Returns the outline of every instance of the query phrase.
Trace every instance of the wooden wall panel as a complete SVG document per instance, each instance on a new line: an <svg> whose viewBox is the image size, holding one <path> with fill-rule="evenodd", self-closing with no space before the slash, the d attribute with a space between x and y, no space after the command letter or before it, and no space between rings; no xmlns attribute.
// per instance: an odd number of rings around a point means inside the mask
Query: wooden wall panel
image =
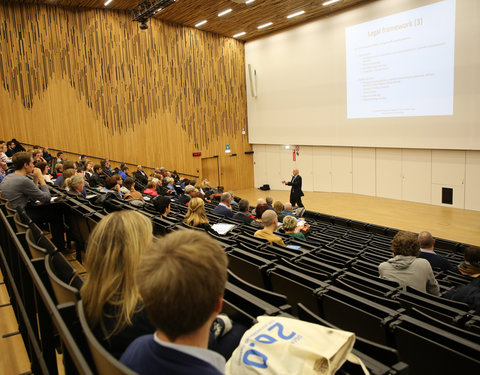
<svg viewBox="0 0 480 375"><path fill-rule="evenodd" d="M224 172L234 189L253 187L253 164L251 158L243 152L252 150L242 132L247 126L244 49L241 42L191 28L168 24L152 18L149 30L139 30L138 25L132 22L129 13L118 11L74 9L41 5L16 4L1 4L0 9L0 39L0 94L1 138L16 138L24 142L151 166L163 166L194 175L201 174L201 158L192 158L192 152L201 151L203 156L223 155L226 143L230 144L233 153L238 153L237 166L244 172L241 179L233 172Z"/></svg>

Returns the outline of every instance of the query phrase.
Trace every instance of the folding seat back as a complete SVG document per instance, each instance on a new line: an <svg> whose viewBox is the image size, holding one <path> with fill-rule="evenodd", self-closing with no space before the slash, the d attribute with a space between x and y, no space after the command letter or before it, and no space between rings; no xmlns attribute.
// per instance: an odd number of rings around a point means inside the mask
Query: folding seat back
<svg viewBox="0 0 480 375"><path fill-rule="evenodd" d="M77 302L77 310L79 319L94 361L97 372L100 375L133 375L137 374L124 365L106 350L95 337L87 321L82 301Z"/></svg>
<svg viewBox="0 0 480 375"><path fill-rule="evenodd" d="M395 347L399 351L402 360L409 364L411 374L470 374L477 373L480 366L480 345L461 337L408 316L403 315L390 325L390 329Z"/></svg>
<svg viewBox="0 0 480 375"><path fill-rule="evenodd" d="M257 255L251 254L245 251L237 249L228 252L227 254L229 261L229 269L233 271L238 276L249 283L262 288L266 287L266 278L265 273L268 268L273 266L273 263L269 260Z"/></svg>
<svg viewBox="0 0 480 375"><path fill-rule="evenodd" d="M76 271L65 258L61 253L58 252L52 255L47 254L45 258L45 267L51 283L58 305L69 302L76 303L80 298L79 290L83 283Z"/></svg>

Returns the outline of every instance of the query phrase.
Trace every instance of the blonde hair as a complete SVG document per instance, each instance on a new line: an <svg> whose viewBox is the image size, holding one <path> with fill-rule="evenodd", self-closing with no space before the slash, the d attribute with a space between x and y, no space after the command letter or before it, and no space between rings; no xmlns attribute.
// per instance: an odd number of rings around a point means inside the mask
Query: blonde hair
<svg viewBox="0 0 480 375"><path fill-rule="evenodd" d="M298 222L296 218L292 216L286 216L283 220L283 226L282 226L285 232L288 232L293 231L296 227Z"/></svg>
<svg viewBox="0 0 480 375"><path fill-rule="evenodd" d="M135 280L137 269L141 256L147 249L153 238L153 230L151 221L145 216L135 211L125 210L109 214L97 224L90 236L86 254L85 266L88 271L88 277L81 290L81 294L88 320L93 328L99 324L107 339L116 334L132 323L131 317L138 311L141 298ZM108 333L103 321L105 317L111 317L109 307L113 309L117 321L112 331Z"/></svg>
<svg viewBox="0 0 480 375"><path fill-rule="evenodd" d="M195 331L208 321L216 309L219 299L223 296L227 275L227 267L228 263L226 253L218 242L205 233L192 230L181 230L167 235L160 241L155 242L148 253L143 256L140 264L137 283L149 317L154 326L165 334L172 341L181 336Z"/></svg>
<svg viewBox="0 0 480 375"><path fill-rule="evenodd" d="M83 182L84 184L84 179L82 176L78 175L74 175L71 177L66 179L65 183L68 190L74 190L78 187L82 185Z"/></svg>
<svg viewBox="0 0 480 375"><path fill-rule="evenodd" d="M184 222L187 224L195 227L201 224L208 224L209 222L206 216L203 199L199 198L192 198L189 202L188 210L185 216Z"/></svg>

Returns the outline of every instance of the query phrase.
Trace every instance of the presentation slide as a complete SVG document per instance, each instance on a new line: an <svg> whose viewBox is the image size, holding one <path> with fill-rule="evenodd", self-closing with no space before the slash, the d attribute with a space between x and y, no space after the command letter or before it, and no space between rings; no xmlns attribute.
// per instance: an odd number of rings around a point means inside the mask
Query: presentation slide
<svg viewBox="0 0 480 375"><path fill-rule="evenodd" d="M453 115L454 102L454 55L455 33L455 0L446 0L432 4L360 24L346 28L347 119L415 116L444 116Z"/></svg>

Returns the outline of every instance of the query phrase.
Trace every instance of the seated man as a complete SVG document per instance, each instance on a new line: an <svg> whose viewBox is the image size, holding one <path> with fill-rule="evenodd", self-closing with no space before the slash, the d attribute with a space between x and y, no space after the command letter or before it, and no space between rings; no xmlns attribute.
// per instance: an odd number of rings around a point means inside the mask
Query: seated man
<svg viewBox="0 0 480 375"><path fill-rule="evenodd" d="M458 265L458 271L462 274L469 277L476 278L480 277L480 247L475 246L471 246L464 250L464 261Z"/></svg>
<svg viewBox="0 0 480 375"><path fill-rule="evenodd" d="M284 210L282 212L283 215L287 216L296 216L296 215L294 211L291 203L290 202L286 202L284 205Z"/></svg>
<svg viewBox="0 0 480 375"><path fill-rule="evenodd" d="M190 200L192 198L196 196L195 191L195 187L191 185L187 185L184 190L184 194L180 196L179 195L178 202L179 204L186 205Z"/></svg>
<svg viewBox="0 0 480 375"><path fill-rule="evenodd" d="M419 258L426 259L430 263L432 268L437 268L441 270L447 270L456 271L456 268L445 258L439 255L434 252L434 246L435 240L429 232L425 231L419 234L418 238L420 246L420 253Z"/></svg>
<svg viewBox="0 0 480 375"><path fill-rule="evenodd" d="M417 235L410 232L398 232L394 237L391 245L394 257L387 261L380 264L378 268L380 277L389 280L397 282L403 287L408 286L412 287L423 292L427 292L434 295L440 295L439 286L434 276L430 263L425 259L417 258L420 252L420 248Z"/></svg>
<svg viewBox="0 0 480 375"><path fill-rule="evenodd" d="M154 374L223 374L225 370L225 360L221 355L207 349L211 325L222 308L224 290L227 277L227 257L219 243L204 233L195 231L177 231L153 243L150 250L143 256L138 271L138 287L148 315L156 330L154 334L142 336L133 341L121 357L121 362L141 375Z"/></svg>
<svg viewBox="0 0 480 375"><path fill-rule="evenodd" d="M60 251L65 249L63 217L61 206L53 205L35 205L36 200L42 203L49 203L51 198L50 192L40 169L34 167L32 153L30 152L16 152L12 158L15 172L10 174L5 177L0 185L0 190L5 198L10 202L13 209L25 209L28 216L36 223L50 222L52 226L52 241ZM27 175L32 176L33 180L27 177Z"/></svg>
<svg viewBox="0 0 480 375"><path fill-rule="evenodd" d="M239 210L233 217L233 219L238 220L249 224L255 219L249 213L249 201L245 199L241 199L239 203Z"/></svg>
<svg viewBox="0 0 480 375"><path fill-rule="evenodd" d="M137 170L134 174L135 178L139 180L141 184L146 185L148 182L148 177L144 171L143 172L143 167L140 165L137 166Z"/></svg>
<svg viewBox="0 0 480 375"><path fill-rule="evenodd" d="M220 202L218 206L213 209L212 213L218 215L228 217L233 217L233 213L231 207L230 202L232 198L230 194L231 193L226 192L221 195L221 197Z"/></svg>
<svg viewBox="0 0 480 375"><path fill-rule="evenodd" d="M283 246L285 246L284 242L283 242L282 238L274 234L274 232L277 228L278 224L277 214L272 210L267 210L262 214L261 218L264 228L255 232L254 236L257 237L266 239L272 244L273 242Z"/></svg>

